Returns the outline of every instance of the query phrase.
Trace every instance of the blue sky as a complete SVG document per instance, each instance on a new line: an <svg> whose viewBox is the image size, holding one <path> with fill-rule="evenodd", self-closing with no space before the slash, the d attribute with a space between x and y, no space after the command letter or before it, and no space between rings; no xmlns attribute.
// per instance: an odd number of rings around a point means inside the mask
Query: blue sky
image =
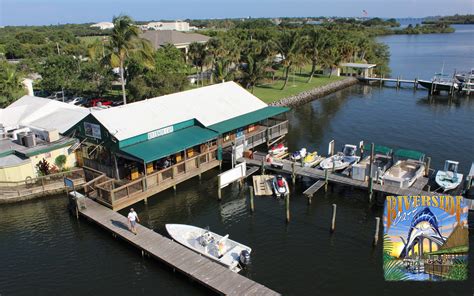
<svg viewBox="0 0 474 296"><path fill-rule="evenodd" d="M42 25L64 23L79 23L105 21L109 21L114 15L127 14L138 20L179 19L193 18L260 17L299 16L362 16L362 10L366 10L370 16L391 17L420 17L434 15L445 15L474 13L474 0L468 0L237 0L116 0L0 0L0 25Z"/></svg>

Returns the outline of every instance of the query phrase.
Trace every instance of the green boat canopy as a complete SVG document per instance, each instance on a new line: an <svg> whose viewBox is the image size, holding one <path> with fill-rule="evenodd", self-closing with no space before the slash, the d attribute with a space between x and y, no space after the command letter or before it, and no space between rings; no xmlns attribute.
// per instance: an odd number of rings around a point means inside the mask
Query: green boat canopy
<svg viewBox="0 0 474 296"><path fill-rule="evenodd" d="M197 145L201 144L218 137L218 133L208 129L197 126L193 126L191 127L185 128L172 133L149 140L121 148L122 151L137 158L142 160L146 163L148 163L179 152Z"/></svg>
<svg viewBox="0 0 474 296"><path fill-rule="evenodd" d="M392 149L388 147L380 145L375 145L374 148L374 152L377 153L382 154L389 155L392 153ZM366 151L370 152L371 150L371 146L370 144L366 144L365 146L364 144L364 151Z"/></svg>
<svg viewBox="0 0 474 296"><path fill-rule="evenodd" d="M418 151L412 150L400 149L395 152L395 156L400 157L418 160L423 160L425 155L424 153Z"/></svg>
<svg viewBox="0 0 474 296"><path fill-rule="evenodd" d="M260 121L286 112L290 110L289 108L285 107L268 106L261 109L245 114L211 125L207 127L221 134L255 123Z"/></svg>

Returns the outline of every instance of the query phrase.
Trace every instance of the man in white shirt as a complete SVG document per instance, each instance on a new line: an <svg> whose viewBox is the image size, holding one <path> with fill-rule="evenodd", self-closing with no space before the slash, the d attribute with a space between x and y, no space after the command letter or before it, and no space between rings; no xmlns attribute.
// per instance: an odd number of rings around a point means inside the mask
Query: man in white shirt
<svg viewBox="0 0 474 296"><path fill-rule="evenodd" d="M128 215L128 219L130 224L131 230L135 235L137 234L136 227L136 223L140 221L137 214L134 210L135 209L131 208L129 213Z"/></svg>

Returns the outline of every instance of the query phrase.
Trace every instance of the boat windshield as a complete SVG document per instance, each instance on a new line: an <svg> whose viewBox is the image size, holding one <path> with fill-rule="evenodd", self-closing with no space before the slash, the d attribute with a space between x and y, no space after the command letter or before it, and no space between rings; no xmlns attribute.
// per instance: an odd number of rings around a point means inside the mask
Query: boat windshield
<svg viewBox="0 0 474 296"><path fill-rule="evenodd" d="M445 171L449 171L455 173L457 173L457 165L458 167L457 163L453 162L447 162L445 166Z"/></svg>
<svg viewBox="0 0 474 296"><path fill-rule="evenodd" d="M345 146L343 151L344 155L349 156L355 156L355 152L356 152L354 147L349 146Z"/></svg>

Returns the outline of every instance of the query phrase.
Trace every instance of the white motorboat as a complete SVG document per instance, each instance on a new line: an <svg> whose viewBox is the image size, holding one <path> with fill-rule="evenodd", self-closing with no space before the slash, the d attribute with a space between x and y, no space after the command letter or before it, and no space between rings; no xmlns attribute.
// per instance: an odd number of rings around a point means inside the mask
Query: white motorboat
<svg viewBox="0 0 474 296"><path fill-rule="evenodd" d="M382 178L383 185L393 186L406 189L413 185L417 179L423 176L425 171L424 154L420 152L412 150L408 150L400 149L395 152L395 156L396 160L395 164L385 172Z"/></svg>
<svg viewBox="0 0 474 296"><path fill-rule="evenodd" d="M354 145L345 144L343 150L343 151L321 161L320 166L323 169L334 169L335 171L339 171L345 169L350 165L356 163L360 160L360 156L356 156L357 147Z"/></svg>
<svg viewBox="0 0 474 296"><path fill-rule="evenodd" d="M229 239L229 235L222 236L205 229L189 225L179 224L165 224L167 231L173 239L184 246L209 258L216 262L225 266L234 272L238 272L246 265L250 263L250 258L251 248Z"/></svg>
<svg viewBox="0 0 474 296"><path fill-rule="evenodd" d="M272 181L272 185L274 193L277 197L284 197L288 195L289 195L289 188L288 183L284 177L280 175L278 175L274 177Z"/></svg>
<svg viewBox="0 0 474 296"><path fill-rule="evenodd" d="M392 166L392 149L388 147L379 145L374 145L374 158L371 167L370 162L370 154L352 166L352 178L358 180L362 181L366 181L370 176L377 182L381 182L381 179L386 170ZM364 147L365 151L370 151L370 146ZM371 169L371 172L368 171Z"/></svg>
<svg viewBox="0 0 474 296"><path fill-rule="evenodd" d="M306 148L301 148L300 150L296 151L291 154L290 159L294 161L298 161L305 157L307 155L307 151Z"/></svg>
<svg viewBox="0 0 474 296"><path fill-rule="evenodd" d="M454 189L460 185L463 179L463 174L458 173L458 168L459 162L448 160L446 160L444 170L439 170L436 175L435 180L438 185L446 192L446 191Z"/></svg>

